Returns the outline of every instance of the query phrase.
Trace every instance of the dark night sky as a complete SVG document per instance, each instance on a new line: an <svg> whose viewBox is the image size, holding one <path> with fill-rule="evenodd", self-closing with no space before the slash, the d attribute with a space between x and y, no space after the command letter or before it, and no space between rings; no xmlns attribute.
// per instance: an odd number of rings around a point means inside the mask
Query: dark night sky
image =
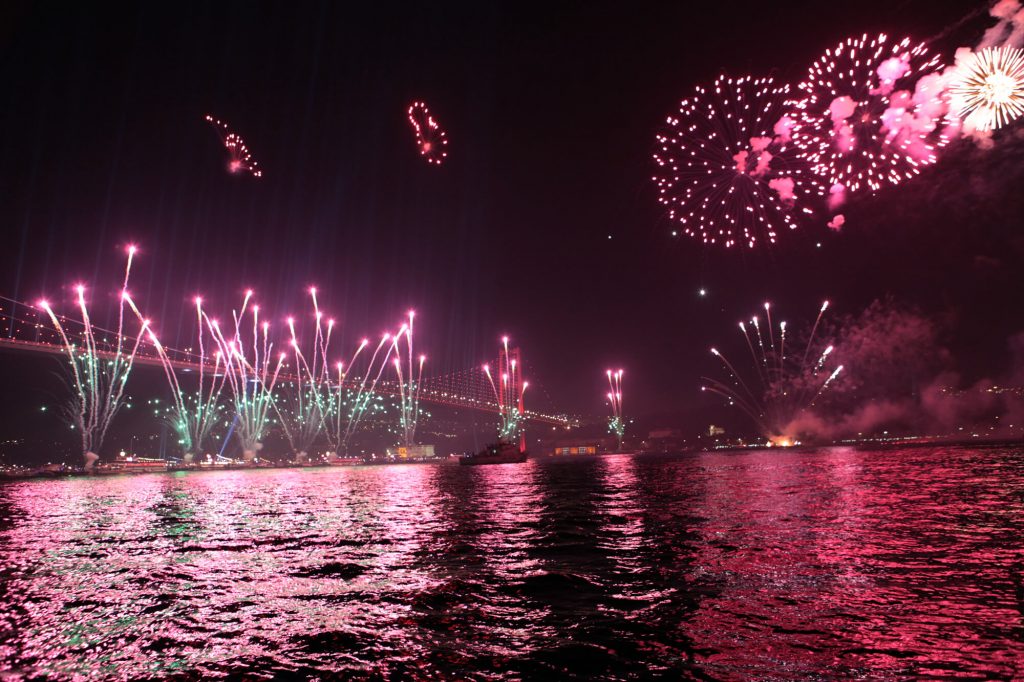
<svg viewBox="0 0 1024 682"><path fill-rule="evenodd" d="M506 331L522 344L532 374L562 410L599 413L603 370L611 363L627 368L628 409L637 413L687 409L702 402L697 388L711 342L734 342L734 324L768 297L795 322L812 316L823 296L834 299L838 312L855 313L876 297L889 295L955 321L948 341L969 377L1003 371L1006 336L1024 328L1021 142L1008 133L991 152L954 144L940 163L915 181L847 206L848 227L836 236L820 222L790 234L773 250L709 252L692 240L670 237L650 180L654 131L689 89L720 74L768 73L795 81L818 54L849 34L884 31L923 39L938 34L972 10L968 3L910 0L900 3L683 3L427 3L350 7L343 3L141 3L122 9L94 3L7 3L0 11L0 220L5 236L0 263L0 294L29 301L45 292L67 310L70 284L83 279L113 303L125 243L141 244L132 293L168 338L190 333L189 301L202 292L213 309L228 311L248 285L279 316L307 310L306 286L319 285L323 307L339 315L350 340L394 326L409 306L418 309L418 343L439 373L493 358L498 335ZM441 168L428 166L416 154L404 109L413 99L424 99L449 133L449 158ZM262 180L227 175L216 135L202 119L207 112L228 121L244 138L265 171ZM932 45L948 57L956 46L974 44L990 21L979 15Z"/></svg>

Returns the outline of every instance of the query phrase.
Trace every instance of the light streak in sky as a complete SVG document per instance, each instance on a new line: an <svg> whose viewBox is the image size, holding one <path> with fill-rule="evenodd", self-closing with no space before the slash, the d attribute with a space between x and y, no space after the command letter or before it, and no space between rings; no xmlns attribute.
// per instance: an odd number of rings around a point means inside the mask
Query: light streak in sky
<svg viewBox="0 0 1024 682"><path fill-rule="evenodd" d="M124 306L135 308L127 290L136 247L129 246L121 291L119 296L118 325L113 344L99 342L90 318L83 285L76 285L77 301L83 324L81 345L72 341L47 300L41 300L38 304L48 315L61 340L64 351L68 359L72 398L64 407L63 414L68 424L80 433L82 453L88 469L95 462L111 423L125 402L125 386L132 369L140 343L149 326L148 320L141 319L140 333L132 340L124 335Z"/></svg>
<svg viewBox="0 0 1024 682"><path fill-rule="evenodd" d="M625 425L622 406L623 396L622 388L623 382L623 370L619 369L614 372L609 368L606 373L610 391L606 394L611 410L611 416L609 420L609 431L617 437L618 450L622 450L622 444L625 431Z"/></svg>
<svg viewBox="0 0 1024 682"><path fill-rule="evenodd" d="M212 125L220 138L229 156L227 168L231 174L246 172L257 178L262 177L262 172L241 137L231 131L227 124L207 114L204 119Z"/></svg>
<svg viewBox="0 0 1024 682"><path fill-rule="evenodd" d="M778 323L778 337L771 318L772 312L770 303L764 303L765 323L762 327L760 317L754 316L747 322L740 322L739 327L753 364L753 371L745 376L719 349L712 348L711 353L722 363L727 375L726 381L705 377L702 390L724 397L729 405L737 407L753 421L761 433L773 443L793 443L793 435L785 433L786 428L798 414L809 408L837 378L843 370L843 365L825 370L834 346L828 345L809 363L822 317L830 304L826 300L821 306L799 359L787 355L786 345L789 331L786 321Z"/></svg>

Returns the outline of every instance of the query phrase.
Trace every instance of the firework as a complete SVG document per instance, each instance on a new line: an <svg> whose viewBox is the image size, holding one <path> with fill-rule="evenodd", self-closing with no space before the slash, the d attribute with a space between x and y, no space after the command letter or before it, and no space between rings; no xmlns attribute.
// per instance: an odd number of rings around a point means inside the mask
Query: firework
<svg viewBox="0 0 1024 682"><path fill-rule="evenodd" d="M786 346L788 329L785 321L779 323L777 338L771 316L771 305L765 302L765 326L756 315L747 322L740 322L739 327L753 364L753 378L744 376L721 352L712 347L711 352L723 365L728 377L726 382L705 377L702 390L724 397L728 404L739 408L753 421L764 436L773 444L792 444L793 438L785 433L787 427L799 413L809 408L843 370L843 365L828 370L828 361L834 347L830 345L817 353L816 334L830 302L826 301L821 306L799 359L788 356Z"/></svg>
<svg viewBox="0 0 1024 682"><path fill-rule="evenodd" d="M797 228L797 217L811 213L808 201L825 193L825 187L792 152L789 142L790 121L783 116L789 92L788 86L778 85L770 78L755 79L749 76L733 80L722 76L709 88L697 87L693 95L681 101L678 114L667 118L665 130L658 134L654 159L658 169L654 177L660 202L667 208L669 219L679 223L685 233L706 243L730 246L741 242L752 248L760 242L775 243L780 230Z"/></svg>
<svg viewBox="0 0 1024 682"><path fill-rule="evenodd" d="M274 405L274 392L286 354L281 352L272 360L273 344L269 339L269 323L259 321L259 306L249 304L253 294L251 290L246 293L239 311L232 311L233 328L225 332L217 319L210 318L206 312L201 310L200 314L220 354L235 417L232 428L238 434L245 460L252 460L262 447L262 442L268 427L270 412ZM251 318L251 336L246 318L248 312Z"/></svg>
<svg viewBox="0 0 1024 682"><path fill-rule="evenodd" d="M936 149L948 143L944 122L947 107L943 90L934 77L941 69L937 56L929 55L923 43L912 46L909 39L892 41L884 34L869 40L866 35L841 42L812 64L804 81L799 84L800 97L791 101L792 137L802 156L830 187L838 185L853 193L863 189L874 191L887 184L895 185L918 174L921 168L936 161Z"/></svg>
<svg viewBox="0 0 1024 682"><path fill-rule="evenodd" d="M335 363L334 387L328 397L326 428L327 439L335 457L340 452L347 452L350 434L349 427L357 411L357 393L347 381L350 372L363 350L369 343L369 339L363 339L347 363L340 361ZM363 412L374 403L370 399L361 402Z"/></svg>
<svg viewBox="0 0 1024 682"><path fill-rule="evenodd" d="M980 130L990 130L999 128L1024 114L1024 50L1009 48L986 48L980 52L973 54L963 63L958 65L950 91L954 108L970 127Z"/></svg>
<svg viewBox="0 0 1024 682"><path fill-rule="evenodd" d="M523 429L525 391L529 384L523 380L519 349L509 349L509 339L506 335L503 339L497 366L499 375L497 383L492 375L489 365L484 365L483 370L491 386L499 413L500 421L498 435L501 442L513 443L518 438L520 451L525 451L525 433Z"/></svg>
<svg viewBox="0 0 1024 682"><path fill-rule="evenodd" d="M441 165L447 155L447 142L446 134L440 127L436 120L429 112L425 104L421 102L413 102L409 107L407 113L409 121L414 131L417 147L421 155L426 159L428 163Z"/></svg>
<svg viewBox="0 0 1024 682"><path fill-rule="evenodd" d="M307 354L303 354L296 331L294 318L288 317L287 322L294 361L294 371L288 380L283 382L273 402L274 408L297 461L308 460L308 452L325 427L330 417L335 392L331 384L331 376L328 355L335 324L334 319L328 319L325 326L323 314L319 307L316 289L312 287L309 291L312 301L315 324L311 351Z"/></svg>
<svg viewBox="0 0 1024 682"><path fill-rule="evenodd" d="M183 387L175 372L175 367L166 347L161 343L152 327L147 328L149 341L155 349L173 398L165 411L164 417L175 432L183 452L183 458L186 463L191 463L196 453L201 452L209 440L213 428L223 414L223 406L220 400L227 377L224 367L223 354L219 351L215 351L212 368L206 353L206 345L204 341L204 323L201 297L196 297L194 301L196 308L198 351L198 388L194 391ZM138 317L142 319L137 308L132 307Z"/></svg>
<svg viewBox="0 0 1024 682"><path fill-rule="evenodd" d="M37 304L45 311L58 334L69 361L70 384L73 396L64 409L64 416L70 427L80 433L83 458L88 469L98 458L97 452L101 448L110 424L124 403L124 390L143 336L149 325L148 320L141 320L140 333L132 340L124 334L124 319L125 305L135 309L127 290L133 258L136 251L134 246L127 248L127 261L119 300L118 325L113 343L99 343L89 313L83 284L76 286L77 300L83 328L81 344L72 341L46 299Z"/></svg>
<svg viewBox="0 0 1024 682"><path fill-rule="evenodd" d="M244 172L248 172L254 177L258 178L262 176L262 172L258 167L258 163L252 159L251 154L241 137L235 133L231 132L227 124L207 114L204 119L213 126L229 155L228 171L233 174Z"/></svg>
<svg viewBox="0 0 1024 682"><path fill-rule="evenodd" d="M410 321L403 324L396 334L384 333L370 358L361 378L352 381L352 388L343 401L339 391L338 398L339 411L343 403L347 408L347 419L344 431L340 430L340 416L336 415L340 444L347 451L351 438L366 413L371 407L375 407L378 411L382 409L376 389L385 369L389 364L392 353L396 353L403 336L408 332L412 316L410 314ZM410 424L409 417L403 410L401 424L405 433L406 425ZM356 356L367 345L368 341L364 340L357 351ZM344 379L343 368L339 367L339 375ZM415 426L412 425L411 438L415 436ZM409 343L410 357L412 348L410 339ZM417 388L416 393L417 404L419 392ZM404 398L401 403L406 404Z"/></svg>
<svg viewBox="0 0 1024 682"><path fill-rule="evenodd" d="M606 395L612 412L609 422L609 431L616 436L618 444L618 449L621 451L625 428L622 407L622 388L623 370L620 369L615 372L609 369L606 374L609 385L609 391Z"/></svg>
<svg viewBox="0 0 1024 682"><path fill-rule="evenodd" d="M419 356L417 369L414 374L413 331L415 313L411 310L408 315L408 321L404 336L406 343L406 354L408 365L407 374L403 375L402 364L401 337L396 339L394 365L398 379L400 418L400 424L404 444L408 447L415 444L415 434L420 414L419 397L422 380L422 372L426 358L423 354Z"/></svg>

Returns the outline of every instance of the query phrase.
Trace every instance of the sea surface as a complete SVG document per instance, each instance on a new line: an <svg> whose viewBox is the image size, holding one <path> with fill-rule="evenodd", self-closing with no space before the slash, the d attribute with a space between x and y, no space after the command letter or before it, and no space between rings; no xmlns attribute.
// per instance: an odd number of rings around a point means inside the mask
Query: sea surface
<svg viewBox="0 0 1024 682"><path fill-rule="evenodd" d="M273 678L284 679L791 679L1024 678L1024 448L936 448L873 450L843 448L529 461L525 464L472 467L425 465L208 472L24 481L0 485L0 669L3 679Z"/></svg>

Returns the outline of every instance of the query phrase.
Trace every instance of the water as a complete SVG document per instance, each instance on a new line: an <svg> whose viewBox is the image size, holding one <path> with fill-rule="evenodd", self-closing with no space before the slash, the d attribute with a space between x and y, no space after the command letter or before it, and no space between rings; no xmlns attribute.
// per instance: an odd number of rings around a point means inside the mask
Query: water
<svg viewBox="0 0 1024 682"><path fill-rule="evenodd" d="M1024 671L1024 449L937 449L753 452L631 458L626 456L481 467L434 465L175 474L29 481L0 485L0 667L23 675L112 677L336 677L362 679L614 679L641 678L797 679L857 676L898 680L913 676L1015 678Z"/></svg>

